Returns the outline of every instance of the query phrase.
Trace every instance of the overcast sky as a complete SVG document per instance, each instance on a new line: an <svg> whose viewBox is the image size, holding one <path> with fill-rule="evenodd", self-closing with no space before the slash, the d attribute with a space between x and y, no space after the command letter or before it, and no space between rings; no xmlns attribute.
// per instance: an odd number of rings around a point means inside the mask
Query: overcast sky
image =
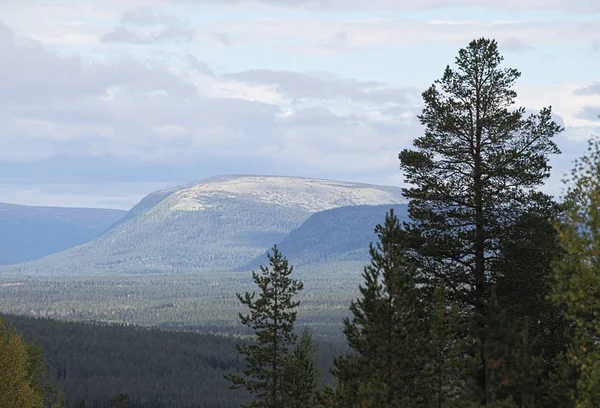
<svg viewBox="0 0 600 408"><path fill-rule="evenodd" d="M421 110L421 92L427 88L470 40L484 36L498 39L506 64L523 72L517 87L519 104L533 111L550 104L566 130L557 141L564 154L552 160L556 168L548 191L558 191L561 175L585 148L587 138L600 132L600 6L599 0L109 0L0 0L0 201L37 205L94 206L128 209L150 191L225 173L296 175L400 185L403 177L398 169L397 153L423 131L415 117Z"/></svg>

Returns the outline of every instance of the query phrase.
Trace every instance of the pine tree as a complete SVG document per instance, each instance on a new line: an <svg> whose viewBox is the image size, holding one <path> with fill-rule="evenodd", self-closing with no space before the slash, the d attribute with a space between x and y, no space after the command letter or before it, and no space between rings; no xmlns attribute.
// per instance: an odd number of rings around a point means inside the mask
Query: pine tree
<svg viewBox="0 0 600 408"><path fill-rule="evenodd" d="M387 215L384 224L376 227L379 243L370 246L371 263L363 272L364 283L360 287L361 297L350 304L352 319L344 319L344 332L353 353L335 358L333 372L339 382L337 405L347 407L414 407L423 406L427 391L421 385L424 374L428 351L427 336L427 308L422 302L415 282L416 268L408 260L401 244L402 228L392 209Z"/></svg>
<svg viewBox="0 0 600 408"><path fill-rule="evenodd" d="M600 406L600 318L600 140L592 140L587 154L577 161L567 185L566 203L567 209L559 226L560 238L565 254L555 266L555 281L554 300L566 309L566 318L573 324L573 337L565 360L576 370L576 386L570 398L575 404L574 408L590 408Z"/></svg>
<svg viewBox="0 0 600 408"><path fill-rule="evenodd" d="M422 273L420 279L431 292L440 279L446 281L449 301L458 302L466 310L470 310L475 318L469 334L478 345L479 365L476 376L481 406L491 400L490 373L486 354L488 338L492 337L486 324L492 286L498 277L492 266L494 260L501 256L499 241L507 227L514 223L520 215L552 200L537 190L549 176L548 155L560 153L552 138L563 129L552 120L551 108L544 108L538 113L526 117L524 107L510 111L517 93L511 88L520 75L516 69L500 68L503 58L499 53L496 41L482 38L471 42L456 58L457 69L446 68L443 77L422 94L425 106L419 118L425 129L425 134L414 141L415 150L405 149L399 154L400 166L409 187L404 189L404 194L409 200L409 214L412 221L407 227L408 238L406 244Z"/></svg>
<svg viewBox="0 0 600 408"><path fill-rule="evenodd" d="M309 330L305 328L296 345L293 354L286 356L284 363L284 376L282 384L283 402L283 406L291 408L312 408L317 405L316 398L316 390L321 378L321 373L314 363L314 355L318 347L314 344L312 336Z"/></svg>
<svg viewBox="0 0 600 408"><path fill-rule="evenodd" d="M238 300L250 309L250 313L246 315L240 314L241 323L253 329L257 337L256 343L243 343L237 345L238 351L245 356L248 366L242 375L227 374L226 378L232 382L234 388L243 387L251 393L256 395L256 400L247 407L283 408L284 366L290 348L298 338L294 333L294 324L296 319L299 302L292 299L303 287L303 283L291 278L293 268L274 245L272 253L268 255L270 268L261 266L261 275L253 271L252 278L260 290L259 294L246 292L243 296L238 294Z"/></svg>

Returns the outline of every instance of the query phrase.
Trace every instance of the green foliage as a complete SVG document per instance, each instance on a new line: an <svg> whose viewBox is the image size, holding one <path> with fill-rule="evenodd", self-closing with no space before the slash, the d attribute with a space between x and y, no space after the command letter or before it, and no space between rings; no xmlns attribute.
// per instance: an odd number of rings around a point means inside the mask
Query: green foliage
<svg viewBox="0 0 600 408"><path fill-rule="evenodd" d="M42 408L44 403L44 397L39 384L37 376L38 368L31 366L35 363L30 359L27 351L27 347L19 335L13 328L6 325L0 317L0 406L4 408Z"/></svg>
<svg viewBox="0 0 600 408"><path fill-rule="evenodd" d="M235 408L248 401L247 395L232 395L228 382L222 377L226 371L243 369L243 362L237 355L235 347L236 339L230 336L144 329L128 326L108 326L95 324L69 323L44 319L36 319L14 316L6 316L6 320L15 326L27 342L34 342L42 346L47 359L50 382L55 383L63 390L69 407L76 407L83 399L91 407L109 408L109 400L125 389L133 402L132 408L195 408L199 405L208 408ZM56 392L46 399L47 408L60 401L60 395ZM329 354L333 354L331 346L323 345ZM330 357L322 354L321 363Z"/></svg>
<svg viewBox="0 0 600 408"><path fill-rule="evenodd" d="M269 253L269 266L261 266L261 275L254 271L251 277L260 290L256 298L256 292L237 295L239 302L251 309L249 314L239 316L242 324L250 328L255 332L257 339L255 343L246 342L236 345L238 350L245 358L248 364L242 375L229 374L225 377L232 382L234 388L244 388L257 397L249 407L260 407L283 408L284 389L284 367L289 348L295 341L297 337L294 333L294 324L296 319L299 302L293 299L297 292L303 290L303 283L291 278L293 269L274 245L272 255Z"/></svg>
<svg viewBox="0 0 600 408"><path fill-rule="evenodd" d="M503 59L498 50L496 41L480 38L459 51L455 69L447 67L441 79L436 81L423 95L425 106L419 118L425 129L425 134L414 141L415 150L405 149L399 154L400 164L409 187L402 190L409 201L410 223L406 225L407 235L406 244L421 272L420 280L431 293L439 280L446 281L449 301L457 302L463 310L472 312L469 336L478 346L470 355L479 355L480 361L476 376L482 405L493 400L496 385L490 384L492 373L488 367L490 358L497 359L500 345L487 345L492 338L499 339L504 335L492 333L488 314L491 303L491 289L502 276L494 262L503 256L500 241L522 213L537 212L538 208L547 206L552 200L537 190L549 175L548 155L560 153L552 138L563 129L552 120L551 108L543 108L539 113L525 117L525 108L510 110L517 95L512 88L520 74L516 69L500 67ZM492 349L494 356L486 356Z"/></svg>
<svg viewBox="0 0 600 408"><path fill-rule="evenodd" d="M111 397L110 406L112 408L131 408L132 404L131 400L128 394L124 393L120 393L119 395L112 398Z"/></svg>
<svg viewBox="0 0 600 408"><path fill-rule="evenodd" d="M429 312L428 330L423 342L429 342L428 359L422 384L424 391L424 407L466 408L476 406L476 401L473 381L469 375L476 366L477 360L465 354L470 344L463 338L466 331L465 322L457 305L448 305L446 294L446 288L442 280L435 289L431 303L427 305Z"/></svg>
<svg viewBox="0 0 600 408"><path fill-rule="evenodd" d="M318 349L309 330L305 328L296 345L292 354L286 355L284 363L284 376L282 385L283 401L283 407L306 408L313 408L317 403L317 399L316 390L321 381L321 372L317 367L314 361L316 351Z"/></svg>
<svg viewBox="0 0 600 408"><path fill-rule="evenodd" d="M576 369L577 377L576 388L571 396L576 408L590 408L600 406L600 345L598 341L600 334L600 250L600 140L591 140L587 154L577 161L569 179L566 200L567 209L559 226L560 239L565 255L555 266L555 283L554 300L565 307L565 316L573 325L573 336L567 355L567 361Z"/></svg>
<svg viewBox="0 0 600 408"><path fill-rule="evenodd" d="M363 275L364 282L360 287L361 297L350 304L352 319L344 319L344 332L353 353L334 359L334 373L339 382L338 403L347 407L405 407L418 406L424 394L421 382L428 353L426 312L415 284L416 267L408 261L403 248L399 243L403 232L398 219L392 210L387 216L384 224L376 228L380 242L371 246L371 264L365 268Z"/></svg>

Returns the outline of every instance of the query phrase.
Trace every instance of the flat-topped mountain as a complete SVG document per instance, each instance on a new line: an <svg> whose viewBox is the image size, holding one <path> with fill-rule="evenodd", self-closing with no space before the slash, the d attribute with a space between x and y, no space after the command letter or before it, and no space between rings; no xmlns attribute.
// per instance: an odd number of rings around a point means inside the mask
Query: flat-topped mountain
<svg viewBox="0 0 600 408"><path fill-rule="evenodd" d="M405 202L400 188L318 179L272 176L231 175L214 177L194 183L151 193L123 217L121 221L100 236L84 244L34 262L17 265L1 272L32 276L176 272L190 270L203 270L210 271L229 270L247 263L281 240L316 212L344 206L360 205L396 204Z"/></svg>

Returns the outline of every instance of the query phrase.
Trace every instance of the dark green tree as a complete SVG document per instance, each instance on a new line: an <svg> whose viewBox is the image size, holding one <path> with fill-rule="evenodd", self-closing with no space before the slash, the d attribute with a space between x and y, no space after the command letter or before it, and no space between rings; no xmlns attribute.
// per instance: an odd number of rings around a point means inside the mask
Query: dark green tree
<svg viewBox="0 0 600 408"><path fill-rule="evenodd" d="M285 407L303 408L312 408L317 405L316 398L317 394L316 391L321 379L321 372L314 363L314 358L317 348L313 340L312 335L309 330L305 328L296 345L292 354L287 355L284 362L284 377L282 385L283 401Z"/></svg>
<svg viewBox="0 0 600 408"><path fill-rule="evenodd" d="M387 213L385 224L375 227L380 241L370 247L371 263L363 272L364 283L360 287L361 297L351 303L350 310L353 317L344 319L344 332L353 353L335 358L333 373L338 378L337 406L352 407L422 407L425 392L422 383L429 350L427 342L427 306L422 302L415 280L417 269L408 259L400 242L403 235L401 225L394 212Z"/></svg>
<svg viewBox="0 0 600 408"><path fill-rule="evenodd" d="M240 314L240 319L242 324L251 328L256 333L256 342L252 343L245 342L237 345L238 351L245 356L248 366L243 375L227 374L226 378L232 382L234 388L244 388L252 394L256 394L256 400L247 407L283 408L284 388L284 370L286 357L289 353L289 349L295 342L297 337L294 333L294 328L299 302L294 300L294 296L303 288L303 283L296 280L291 277L293 269L275 246L268 256L270 267L261 266L261 275L253 271L252 276L253 280L260 290L257 298L256 293L247 292L243 295L237 294L238 300L250 309L250 313L246 315Z"/></svg>
<svg viewBox="0 0 600 408"><path fill-rule="evenodd" d="M431 292L440 279L446 281L449 301L457 302L472 315L469 335L478 346L473 353L479 355L480 362L475 374L480 394L480 405L491 402L490 365L486 352L492 348L487 343L493 336L490 331L488 312L492 287L499 278L492 264L502 255L499 245L507 227L511 225L523 214L548 204L552 200L537 190L549 176L548 155L560 153L552 138L563 129L552 120L551 108L543 108L539 113L526 116L524 108L510 110L517 95L512 87L521 74L515 69L500 67L503 59L494 40L481 38L473 41L465 48L460 50L455 62L456 68L447 67L442 77L423 93L424 108L419 118L426 132L414 141L414 149L405 149L399 154L400 166L408 186L403 193L409 200L410 224L406 225L407 235L406 244L413 259L420 267L419 281Z"/></svg>
<svg viewBox="0 0 600 408"><path fill-rule="evenodd" d="M130 398L128 394L124 393L120 393L118 396L111 398L110 403L110 407L113 408L131 408L132 403Z"/></svg>
<svg viewBox="0 0 600 408"><path fill-rule="evenodd" d="M472 379L466 374L472 369L477 360L464 355L470 344L465 339L465 321L461 317L460 308L456 305L449 305L446 298L446 289L443 281L434 289L432 301L428 306L429 311L427 336L421 340L429 343L427 363L421 387L424 391L424 406L434 408L468 408L476 406L476 396Z"/></svg>
<svg viewBox="0 0 600 408"><path fill-rule="evenodd" d="M512 394L513 399L523 407L548 406L552 404L548 398L555 388L548 383L555 365L555 359L563 352L568 341L566 336L568 327L562 308L554 304L550 298L553 278L553 262L561 257L563 252L560 245L555 225L561 213L562 207L548 205L544 211L529 212L520 216L518 220L506 229L500 243L500 251L502 255L493 265L497 279L497 292L499 305L509 318L504 325L511 329L511 354L506 363L511 367L510 382L502 392Z"/></svg>

